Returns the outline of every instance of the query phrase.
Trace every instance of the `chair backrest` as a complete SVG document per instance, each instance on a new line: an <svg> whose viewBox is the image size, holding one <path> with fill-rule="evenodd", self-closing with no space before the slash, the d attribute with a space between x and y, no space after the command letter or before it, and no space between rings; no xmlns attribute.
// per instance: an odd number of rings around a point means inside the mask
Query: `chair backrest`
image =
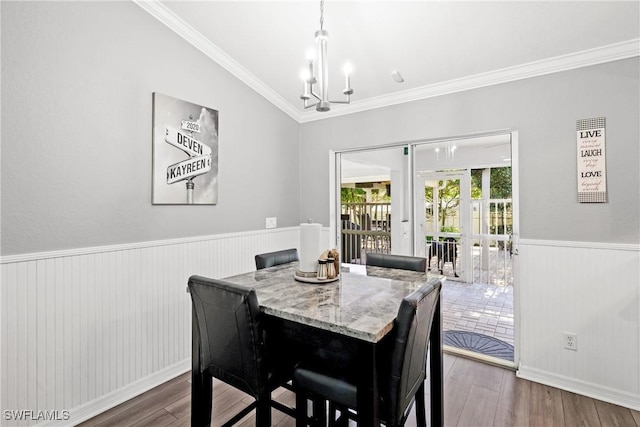
<svg viewBox="0 0 640 427"><path fill-rule="evenodd" d="M391 354L388 404L389 417L392 425L401 425L403 416L426 377L426 361L431 328L434 316L441 314L435 312L440 296L441 282L424 285L403 299L396 318L394 342Z"/></svg>
<svg viewBox="0 0 640 427"><path fill-rule="evenodd" d="M297 249L293 248L289 249L283 250L260 254L256 255L255 258L256 269L258 270L266 268L299 260L298 255Z"/></svg>
<svg viewBox="0 0 640 427"><path fill-rule="evenodd" d="M426 258L400 255L377 253L367 253L366 258L366 265L370 266L374 266L392 268L425 272L427 266L427 262Z"/></svg>
<svg viewBox="0 0 640 427"><path fill-rule="evenodd" d="M255 397L267 387L267 371L263 366L265 357L262 339L259 304L254 290L241 287L224 281L198 276L190 276L188 286L190 292L198 330L200 345L200 371L205 372Z"/></svg>

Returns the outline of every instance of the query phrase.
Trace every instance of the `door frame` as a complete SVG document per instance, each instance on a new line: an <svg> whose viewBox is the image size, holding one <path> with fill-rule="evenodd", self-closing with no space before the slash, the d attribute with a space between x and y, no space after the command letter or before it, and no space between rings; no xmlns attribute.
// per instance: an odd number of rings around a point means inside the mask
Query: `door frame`
<svg viewBox="0 0 640 427"><path fill-rule="evenodd" d="M350 153L403 146L408 147L407 159L408 163L406 180L407 186L407 195L409 202L409 219L408 224L412 241L410 245L415 251L415 209L412 208L415 203L413 190L415 169L414 158L414 150L417 145L422 145L426 143L436 143L485 137L509 135L511 146L512 189L513 229L512 231L513 277L514 331L514 363L504 363L504 367L519 368L520 330L521 321L520 321L519 262L519 204L519 139L518 131L513 129L503 129L492 131L474 133L448 137L430 138L355 148L329 150L329 247L340 247L340 196L341 175L340 156L344 153ZM490 362L495 363L492 359Z"/></svg>

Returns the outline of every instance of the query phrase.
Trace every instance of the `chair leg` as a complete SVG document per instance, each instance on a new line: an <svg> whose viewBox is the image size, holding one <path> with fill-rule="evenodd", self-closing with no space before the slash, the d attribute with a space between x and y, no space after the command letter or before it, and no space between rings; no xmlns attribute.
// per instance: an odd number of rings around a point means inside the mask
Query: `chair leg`
<svg viewBox="0 0 640 427"><path fill-rule="evenodd" d="M307 427L308 423L307 422L307 399L305 395L302 391L298 390L296 392L296 406L295 411L296 415L295 420L296 418L296 427Z"/></svg>
<svg viewBox="0 0 640 427"><path fill-rule="evenodd" d="M329 427L347 427L349 423L348 409L342 405L338 405L333 402L329 402ZM337 414L337 411L340 411L340 417L336 418Z"/></svg>
<svg viewBox="0 0 640 427"><path fill-rule="evenodd" d="M308 400L304 393L300 391L296 391L296 427L305 427L309 426L316 427L326 427L326 423L327 419L326 414L326 403L324 399L315 396L311 398L312 413L308 416Z"/></svg>
<svg viewBox="0 0 640 427"><path fill-rule="evenodd" d="M210 376L199 373L194 370L192 372L191 401L191 426L208 427L211 425L212 399L212 381Z"/></svg>
<svg viewBox="0 0 640 427"><path fill-rule="evenodd" d="M415 403L416 423L417 427L427 427L426 420L425 394L425 384L426 383L422 382L417 391L415 397Z"/></svg>
<svg viewBox="0 0 640 427"><path fill-rule="evenodd" d="M270 393L265 396L261 396L258 400L256 406L256 427L271 427L271 412L270 397Z"/></svg>
<svg viewBox="0 0 640 427"><path fill-rule="evenodd" d="M327 419L326 411L327 409L326 402L323 398L315 396L312 400L313 402L313 415L312 413L313 421L313 425L321 427L326 427Z"/></svg>

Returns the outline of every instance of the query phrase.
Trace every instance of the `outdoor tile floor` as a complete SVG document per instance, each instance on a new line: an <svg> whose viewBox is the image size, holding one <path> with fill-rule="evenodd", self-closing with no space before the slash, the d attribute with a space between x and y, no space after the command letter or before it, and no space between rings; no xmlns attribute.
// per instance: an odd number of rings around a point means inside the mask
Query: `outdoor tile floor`
<svg viewBox="0 0 640 427"><path fill-rule="evenodd" d="M454 279L448 278L445 282L442 289L442 305L443 331L453 330L466 331L479 333L496 338L513 345L514 341L513 287L496 285L463 283Z"/></svg>
<svg viewBox="0 0 640 427"><path fill-rule="evenodd" d="M460 278L454 277L454 271L451 263L445 263L443 273L446 277L442 292L442 305L443 331L457 330L478 333L496 338L514 346L514 328L512 259L509 253L495 248L490 248L488 268L484 270L479 268L480 262L480 247L474 247L472 256L473 276L472 280L477 283L463 283ZM434 257L429 264L430 269L436 270L436 258ZM366 257L366 248L363 249L364 258L360 261L364 264Z"/></svg>

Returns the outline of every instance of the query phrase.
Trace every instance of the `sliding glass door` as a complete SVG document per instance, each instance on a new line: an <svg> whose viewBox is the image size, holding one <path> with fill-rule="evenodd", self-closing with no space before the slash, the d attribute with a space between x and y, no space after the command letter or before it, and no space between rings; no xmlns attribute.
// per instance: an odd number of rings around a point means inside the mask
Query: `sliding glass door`
<svg viewBox="0 0 640 427"><path fill-rule="evenodd" d="M332 235L346 262L365 264L367 253L379 252L427 257L432 271L445 275L447 279L443 288L443 323L448 347L511 365L517 362L517 274L517 185L517 133L507 131L437 140L416 141L332 153Z"/></svg>
<svg viewBox="0 0 640 427"><path fill-rule="evenodd" d="M427 258L431 269L447 277L442 291L443 341L450 349L510 365L515 362L515 323L512 236L514 223L512 180L512 140L508 133L411 144L413 156L412 162L415 246L414 253Z"/></svg>

